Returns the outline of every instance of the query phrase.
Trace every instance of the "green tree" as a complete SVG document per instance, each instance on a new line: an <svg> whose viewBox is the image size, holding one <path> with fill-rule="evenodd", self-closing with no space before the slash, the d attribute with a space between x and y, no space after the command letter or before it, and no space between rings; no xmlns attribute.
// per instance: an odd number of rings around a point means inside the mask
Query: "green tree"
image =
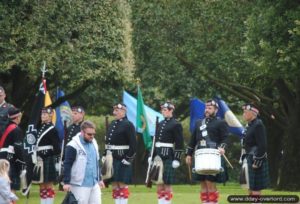
<svg viewBox="0 0 300 204"><path fill-rule="evenodd" d="M45 60L49 71L46 75L50 92L58 86L64 89L67 94L67 98L75 98L90 109L95 108L101 103L110 107L112 102L116 96L115 91L121 92L122 86L126 82L133 65L128 54L131 48L128 39L129 32L127 24L129 8L126 2L110 0L104 1L57 0L51 1L29 1L25 0L9 1L3 0L0 4L0 48L1 52L0 61L0 83L7 88L10 101L23 109L28 110L33 99L41 76L39 68Z"/></svg>
<svg viewBox="0 0 300 204"><path fill-rule="evenodd" d="M276 1L276 3L267 1L259 1L256 7L248 18L245 24L247 30L245 34L246 39L243 48L245 58L249 64L253 65L253 70L249 73L252 77L247 80L249 84L252 80L257 84L255 87L260 100L258 102L265 111L265 119L268 120L270 132L275 133L269 137L275 136L276 140L271 140L274 146L271 150L274 161L274 163L278 163L278 158L282 158L278 166L279 172L277 183L280 189L295 190L300 188L300 175L296 172L300 171L299 163L300 153L297 148L300 144L300 140L298 136L300 132L299 124L300 120L300 71L299 67L300 45L300 11L299 13L300 5L295 1ZM275 134L277 129L279 133Z"/></svg>
<svg viewBox="0 0 300 204"><path fill-rule="evenodd" d="M171 99L177 104L177 111L184 117L188 115L188 98L195 96L203 98L211 97L215 91L199 70L191 69L180 64L175 53L180 53L190 60L198 64L201 70L209 71L211 75L221 78L226 77L228 81L232 81L238 74L236 70L246 67L246 62L242 59L240 47L243 40L243 22L246 18L251 4L246 1L159 1L152 0L147 2L141 1L133 1L132 6L133 26L134 30L133 35L133 39L136 63L136 76L142 79L145 90L145 101L158 104L160 100ZM217 93L224 93L220 88Z"/></svg>
<svg viewBox="0 0 300 204"><path fill-rule="evenodd" d="M178 105L177 113L183 117L188 115L188 101L191 96L197 96L203 99L219 94L232 104L238 105L241 100L246 102L251 101L255 102L260 106L263 119L267 125L269 136L269 146L268 150L271 166L272 185L281 188L292 190L300 189L299 167L299 151L296 150L300 143L299 135L300 131L298 125L300 121L299 106L300 101L299 96L299 40L299 4L294 1L231 1L157 1L132 1L133 19L133 39L136 61L136 75L144 81L144 100L153 104L165 97L174 100ZM281 162L277 162L279 157Z"/></svg>

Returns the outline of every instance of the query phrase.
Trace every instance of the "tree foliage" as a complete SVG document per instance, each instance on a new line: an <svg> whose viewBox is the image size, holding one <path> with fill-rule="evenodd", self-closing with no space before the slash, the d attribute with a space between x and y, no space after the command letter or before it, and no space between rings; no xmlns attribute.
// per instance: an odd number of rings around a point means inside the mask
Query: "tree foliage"
<svg viewBox="0 0 300 204"><path fill-rule="evenodd" d="M0 4L0 46L1 54L0 58L1 62L0 66L1 80L10 90L15 90L19 89L28 96L32 96L37 87L35 82L40 81L41 74L39 69L44 60L47 64L47 69L50 71L46 74L48 81L48 88L54 90L57 86L62 87L68 94L79 89L81 93L87 88L89 89L81 95L82 102L95 107L101 101L110 101L113 95L108 93L120 90L128 74L128 67L125 67L126 55L128 50L124 50L128 43L126 40L127 31L124 19L128 19L128 8L123 1L115 1L111 0L105 1L82 1L78 0L72 1L67 0L49 1L38 1L17 0L13 1L2 1ZM17 105L22 107L26 106L25 101L16 100L18 96L12 95L12 100ZM20 78L25 79L20 81Z"/></svg>
<svg viewBox="0 0 300 204"><path fill-rule="evenodd" d="M246 1L180 1L135 1L132 3L133 23L134 31L133 38L136 61L136 75L142 79L143 84L148 90L149 98L164 98L172 99L178 104L185 103L185 110L190 97L197 96L204 98L212 97L215 93L222 93L221 89L218 90L212 89L210 84L205 78L203 71L208 72L212 77L216 77L231 81L236 80L242 73L238 70L248 70L247 62L242 59L240 46L244 38L243 36L244 32L243 22L246 18L249 8L251 4ZM184 66L179 62L176 55L179 53L198 65L198 69ZM158 91L163 94L154 96ZM242 7L246 8L244 10L238 9ZM158 89L149 88L154 86Z"/></svg>
<svg viewBox="0 0 300 204"><path fill-rule="evenodd" d="M299 162L294 156L300 157L296 150L300 143L298 135L300 131L298 125L300 120L299 115L300 96L299 71L299 4L295 1L286 1L278 0L274 2L260 0L260 1L158 1L132 1L134 34L133 38L137 68L136 75L140 77L146 89L144 93L152 93L150 101L161 96L173 99L183 109L179 109L179 114L187 115L189 97L197 96L203 99L219 94L232 104L242 100L247 102L251 101L257 103L261 110L263 119L268 126L269 138L269 148L273 185L288 189L300 189L299 183L295 183L295 176L299 170L294 162ZM278 158L282 158L281 163L278 162ZM145 101L147 101L147 94L145 94ZM280 182L276 183L279 177Z"/></svg>
<svg viewBox="0 0 300 204"><path fill-rule="evenodd" d="M70 98L93 109L93 113L106 112L114 100L118 100L123 86L132 91L136 89L134 78L141 78L145 101L155 107L163 100L172 100L176 105L176 112L183 118L189 115L188 109L189 99L195 96L205 100L219 94L232 105L238 105L243 101L252 101L259 105L262 117L268 128L269 137L268 148L273 186L288 189L300 189L299 176L299 162L300 154L297 148L300 144L299 130L300 114L300 71L299 67L300 45L300 7L298 1L288 0L278 0L274 1L260 0L255 1L239 0L190 1L182 0L137 0L133 1L113 0L102 1L58 0L49 1L3 0L0 4L0 83L7 88L11 101L19 107L28 110L40 80L40 65L46 60L49 71L47 75L49 89L53 91L57 86L62 87L69 95L65 98Z"/></svg>

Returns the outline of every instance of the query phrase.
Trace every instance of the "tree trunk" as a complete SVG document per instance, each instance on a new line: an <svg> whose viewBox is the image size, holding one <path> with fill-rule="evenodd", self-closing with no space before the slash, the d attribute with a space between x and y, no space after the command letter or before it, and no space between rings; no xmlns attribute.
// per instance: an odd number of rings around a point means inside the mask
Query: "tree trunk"
<svg viewBox="0 0 300 204"><path fill-rule="evenodd" d="M283 156L280 167L279 183L278 188L283 190L300 191L300 164L299 166L300 152L299 148L300 146L300 134L299 136L300 130L300 108L296 106L296 109L290 114L289 123L285 133L283 144L284 149L283 150Z"/></svg>
<svg viewBox="0 0 300 204"><path fill-rule="evenodd" d="M269 170L270 175L271 187L276 187L278 183L278 179L280 166L280 162L282 158L281 150L283 149L283 143L282 145L283 137L284 133L282 129L277 126L276 127L272 121L271 122L272 118L268 120L264 120L265 125L267 129L267 148L269 165L270 171Z"/></svg>

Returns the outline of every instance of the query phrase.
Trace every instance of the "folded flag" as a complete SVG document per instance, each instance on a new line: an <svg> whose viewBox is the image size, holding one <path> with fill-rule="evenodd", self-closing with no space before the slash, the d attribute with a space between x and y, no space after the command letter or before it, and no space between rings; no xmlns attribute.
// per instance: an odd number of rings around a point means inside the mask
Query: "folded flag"
<svg viewBox="0 0 300 204"><path fill-rule="evenodd" d="M65 101L59 105L56 109L56 121L55 126L58 132L60 140L61 142L64 138L64 131L65 133L64 126L64 121L66 121L66 126L68 127L71 123L72 125L72 112L69 103L66 101ZM57 89L56 100L64 96L65 95L63 91L59 88Z"/></svg>

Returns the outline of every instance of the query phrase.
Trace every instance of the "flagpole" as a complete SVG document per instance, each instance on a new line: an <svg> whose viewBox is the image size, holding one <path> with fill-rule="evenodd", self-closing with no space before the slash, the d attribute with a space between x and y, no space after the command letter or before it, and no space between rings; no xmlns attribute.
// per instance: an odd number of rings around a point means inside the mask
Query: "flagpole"
<svg viewBox="0 0 300 204"><path fill-rule="evenodd" d="M43 61L43 64L41 68L40 69L42 73L42 82L44 90L45 95L47 91L46 82L45 75L47 71L48 73L48 70L46 68L46 63L47 62Z"/></svg>
<svg viewBox="0 0 300 204"><path fill-rule="evenodd" d="M136 176L137 172L138 161L136 157L134 167L134 184L136 188L137 179L137 174ZM136 123L136 136L137 144L139 144L139 141L138 141L140 137L138 137L138 126ZM140 79L138 78L136 79L137 87L137 96L138 94L140 82ZM138 152L138 147L137 150Z"/></svg>
<svg viewBox="0 0 300 204"><path fill-rule="evenodd" d="M187 166L188 170L188 174L190 185L192 185L192 178L191 171L191 167L188 163Z"/></svg>
<svg viewBox="0 0 300 204"><path fill-rule="evenodd" d="M28 151L29 156L30 154L30 159L27 161L26 166L26 170L33 168L32 166L34 163L34 157L36 157L36 148L32 148L34 149L32 153L31 154L29 148ZM30 176L30 181L27 180L28 178L28 176L26 174L26 181L31 183L27 183L27 188L24 193L22 192L23 195L26 195L26 198L25 203L27 204L29 203L30 193L31 186L32 182L32 178ZM45 90L45 84L44 77L45 79L45 74L48 70L46 68L46 63L47 62L43 61L43 64L41 68L40 69L42 73L42 82ZM32 112L30 117L32 117L36 118L34 114L34 112ZM30 126L32 129L34 125L29 125L28 130L29 132L30 130ZM33 173L32 172L32 169L29 173L27 170L27 174ZM26 133L26 139L27 137L27 131ZM41 88L42 87L39 87L39 91ZM25 144L24 142L24 146L25 148ZM29 166L30 166L30 168L28 167ZM34 146L33 144L32 146ZM30 124L30 121L29 122Z"/></svg>

